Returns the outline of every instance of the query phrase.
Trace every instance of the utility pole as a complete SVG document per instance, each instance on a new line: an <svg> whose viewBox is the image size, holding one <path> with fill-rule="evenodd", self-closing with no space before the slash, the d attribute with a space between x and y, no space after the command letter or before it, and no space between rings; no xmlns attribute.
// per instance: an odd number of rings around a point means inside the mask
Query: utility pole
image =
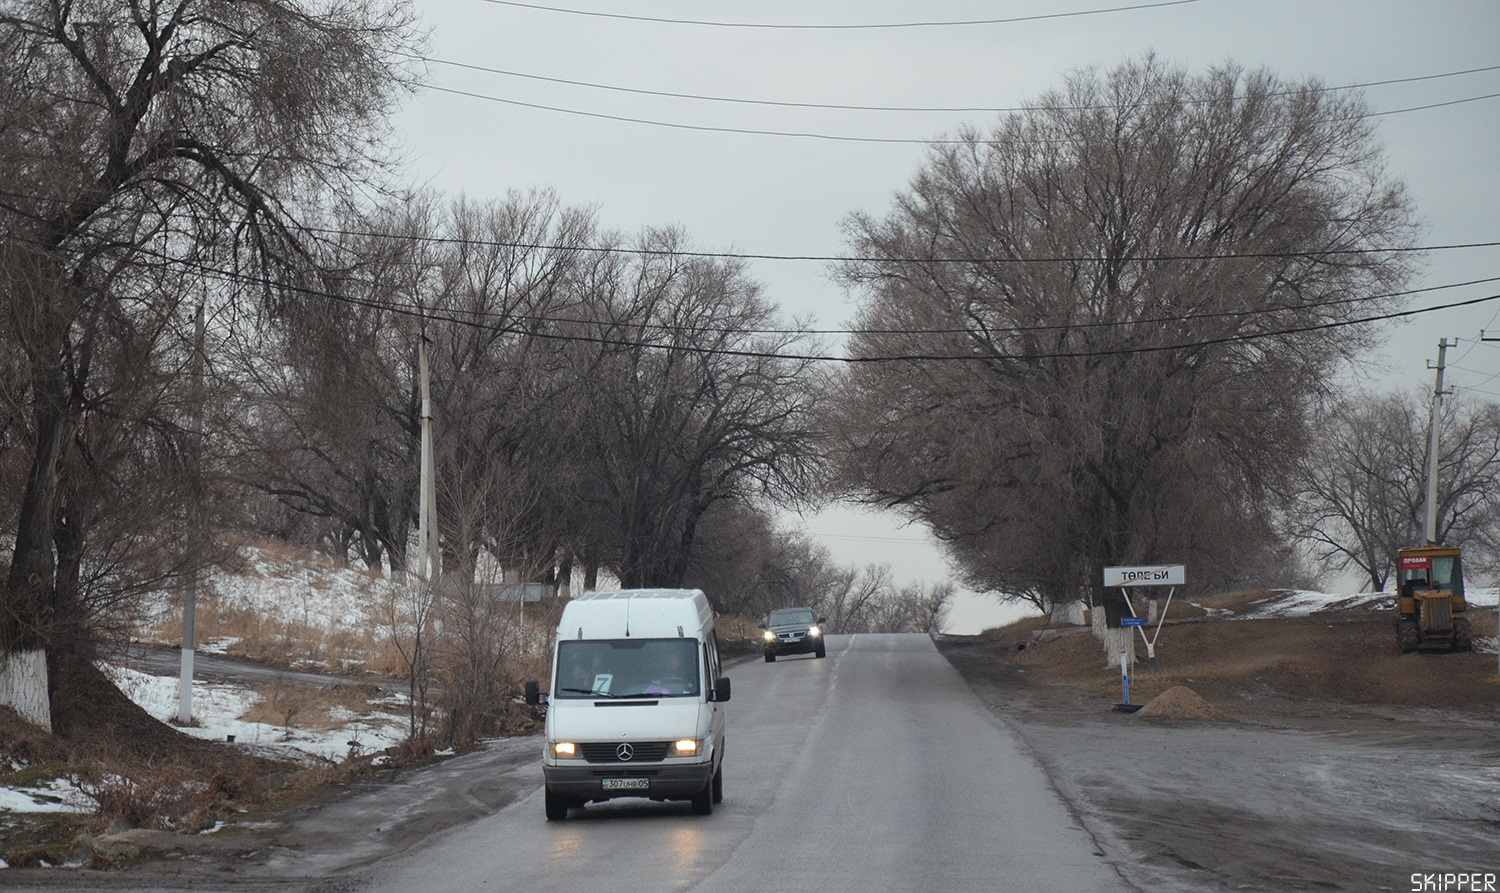
<svg viewBox="0 0 1500 893"><path fill-rule="evenodd" d="M433 445L431 425L432 419L426 337L424 333L419 344L419 380L421 403L420 430L420 457L418 540L420 574L424 582L431 585L439 574L438 555L438 541L433 528L436 515Z"/></svg>
<svg viewBox="0 0 1500 893"><path fill-rule="evenodd" d="M194 672L197 572L193 565L198 557L191 553L188 557L189 567L184 586L183 626L179 683L178 723L183 726L192 723L192 684ZM195 460L201 457L201 439L203 424L203 398L205 319L205 301L200 299L196 313L194 351L192 362L192 388L190 416L188 421L190 438L189 453ZM195 544L202 530L193 530L190 535L190 544ZM197 472L195 461L192 472Z"/></svg>
<svg viewBox="0 0 1500 893"><path fill-rule="evenodd" d="M1496 338L1486 337L1484 330L1480 330L1480 342L1491 342L1500 341L1500 338ZM1497 672L1500 672L1500 647L1497 647ZM1497 625L1500 625L1500 604L1497 604ZM1497 631L1496 642L1497 646L1500 646L1500 631Z"/></svg>
<svg viewBox="0 0 1500 893"><path fill-rule="evenodd" d="M1446 348L1457 346L1457 339L1451 343L1445 338L1440 339L1438 359L1435 367L1436 373L1436 382L1431 405L1426 488L1425 522L1424 527L1425 542L1433 545L1437 544L1437 477L1439 442L1439 422L1444 390L1443 385Z"/></svg>

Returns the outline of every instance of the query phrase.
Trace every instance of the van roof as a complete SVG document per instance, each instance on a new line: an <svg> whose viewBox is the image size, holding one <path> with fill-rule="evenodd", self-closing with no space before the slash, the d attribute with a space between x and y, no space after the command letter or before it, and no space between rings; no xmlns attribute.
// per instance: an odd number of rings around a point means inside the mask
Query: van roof
<svg viewBox="0 0 1500 893"><path fill-rule="evenodd" d="M558 627L558 639L670 638L675 637L702 638L713 628L713 613L703 592L696 589L632 589L604 592L592 591L578 596L565 605Z"/></svg>

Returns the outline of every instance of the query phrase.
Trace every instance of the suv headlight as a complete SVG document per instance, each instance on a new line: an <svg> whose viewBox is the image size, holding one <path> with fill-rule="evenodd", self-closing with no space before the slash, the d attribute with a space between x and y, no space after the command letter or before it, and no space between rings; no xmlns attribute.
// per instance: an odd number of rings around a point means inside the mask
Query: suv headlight
<svg viewBox="0 0 1500 893"><path fill-rule="evenodd" d="M768 629L763 632L763 637L767 642L776 640L776 633L773 631Z"/></svg>
<svg viewBox="0 0 1500 893"><path fill-rule="evenodd" d="M808 635L813 636L817 636L821 635L819 627L813 626L808 627Z"/></svg>

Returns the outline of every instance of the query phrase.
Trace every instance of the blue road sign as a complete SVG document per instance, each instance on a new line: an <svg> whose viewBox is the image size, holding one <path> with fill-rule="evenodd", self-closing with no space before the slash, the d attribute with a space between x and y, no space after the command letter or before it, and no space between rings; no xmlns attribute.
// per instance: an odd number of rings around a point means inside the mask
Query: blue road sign
<svg viewBox="0 0 1500 893"><path fill-rule="evenodd" d="M1122 627L1144 626L1144 618L1131 616L1133 617L1122 617L1120 622Z"/></svg>

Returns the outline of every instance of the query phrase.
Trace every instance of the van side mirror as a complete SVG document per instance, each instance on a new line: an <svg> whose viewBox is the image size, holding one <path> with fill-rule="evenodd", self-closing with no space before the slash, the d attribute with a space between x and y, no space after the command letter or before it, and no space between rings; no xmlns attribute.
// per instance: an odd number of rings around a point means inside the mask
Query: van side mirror
<svg viewBox="0 0 1500 893"><path fill-rule="evenodd" d="M731 685L729 677L719 677L714 682L713 690L715 701L726 702L730 700L731 696Z"/></svg>
<svg viewBox="0 0 1500 893"><path fill-rule="evenodd" d="M539 684L537 680L527 680L524 684L524 699L526 704L533 706L541 704L543 699L539 689Z"/></svg>

